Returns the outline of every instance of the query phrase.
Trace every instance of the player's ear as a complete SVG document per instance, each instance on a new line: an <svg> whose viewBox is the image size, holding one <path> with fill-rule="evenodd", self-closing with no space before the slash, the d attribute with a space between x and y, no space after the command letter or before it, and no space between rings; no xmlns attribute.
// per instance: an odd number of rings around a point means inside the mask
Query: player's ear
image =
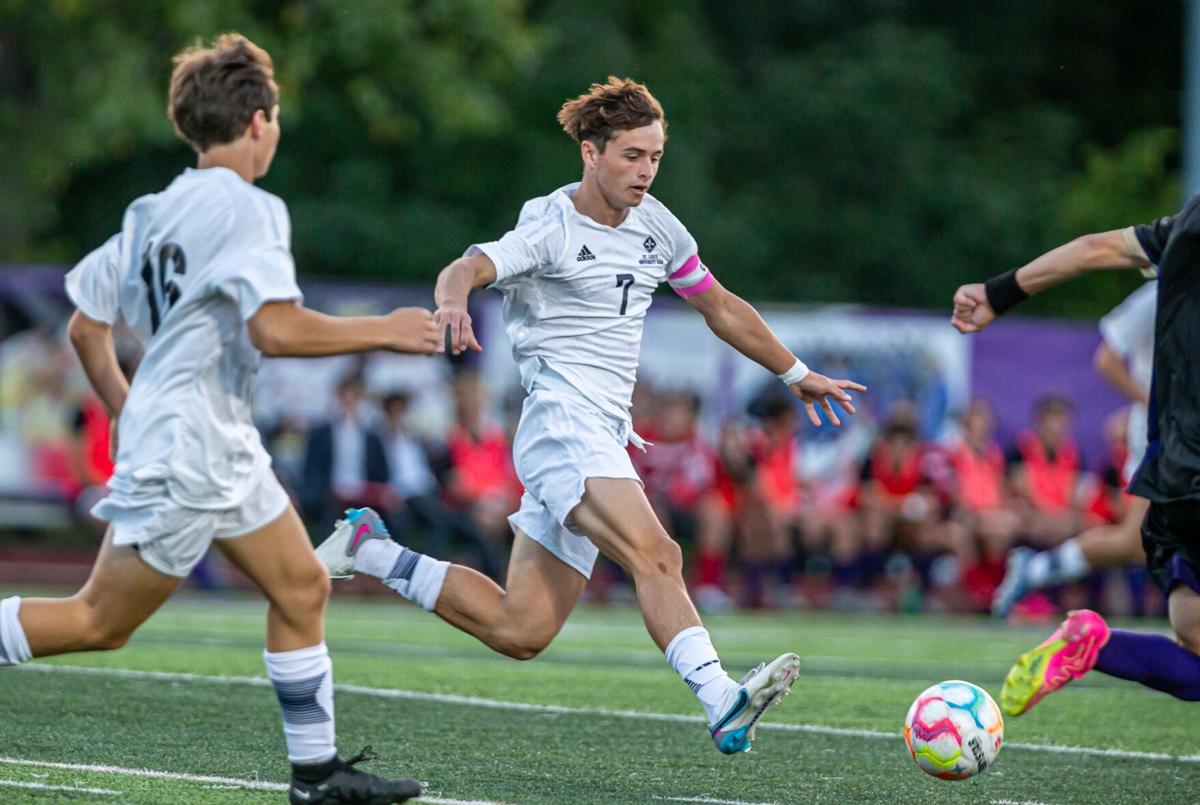
<svg viewBox="0 0 1200 805"><path fill-rule="evenodd" d="M264 110L258 109L253 114L248 128L253 140L258 140L262 135L267 123L266 114Z"/></svg>
<svg viewBox="0 0 1200 805"><path fill-rule="evenodd" d="M595 143L588 139L584 139L580 144L581 154L585 167L590 168L594 168L599 155L599 151Z"/></svg>

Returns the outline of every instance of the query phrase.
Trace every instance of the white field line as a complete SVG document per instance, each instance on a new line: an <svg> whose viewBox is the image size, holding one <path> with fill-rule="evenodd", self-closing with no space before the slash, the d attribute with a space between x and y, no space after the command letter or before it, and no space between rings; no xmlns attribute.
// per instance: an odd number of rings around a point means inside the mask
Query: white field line
<svg viewBox="0 0 1200 805"><path fill-rule="evenodd" d="M732 800L712 798L707 796L693 797L656 796L651 799L658 801L676 802L697 803L705 803L708 805L776 805L773 803L757 803L738 800Z"/></svg>
<svg viewBox="0 0 1200 805"><path fill-rule="evenodd" d="M0 787L11 787L47 791L58 791L99 795L118 796L121 792L109 789L45 784L41 783L16 781L0 779Z"/></svg>
<svg viewBox="0 0 1200 805"><path fill-rule="evenodd" d="M703 724L703 717L638 711L585 708L503 701L477 697L372 687L341 683L334 686L336 692L381 698L442 703L510 711L563 715L583 715L648 721ZM263 677L242 677L32 663L21 667L33 671L168 681L270 687L270 681ZM1015 749L1072 755L1189 763L1200 763L1200 755L1174 755L1166 753L1019 742L1006 742L1004 746ZM876 739L900 740L900 731L888 732L866 729L807 724L760 722L757 728L766 730Z"/></svg>
<svg viewBox="0 0 1200 805"><path fill-rule="evenodd" d="M0 756L0 765L13 765L87 772L155 779L192 782L245 789L269 791L287 791L289 786L283 783L218 776L171 772L96 764L80 764L52 762ZM424 796L415 801L439 805L503 805L497 802L453 799ZM116 795L121 792L98 789L67 789L62 790L99 791ZM43 787L37 784L27 784L33 786Z"/></svg>

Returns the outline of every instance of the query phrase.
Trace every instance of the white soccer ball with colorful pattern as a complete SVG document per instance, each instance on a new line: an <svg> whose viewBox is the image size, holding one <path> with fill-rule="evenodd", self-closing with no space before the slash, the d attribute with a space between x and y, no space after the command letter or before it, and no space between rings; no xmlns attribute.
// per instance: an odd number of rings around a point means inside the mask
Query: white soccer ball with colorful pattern
<svg viewBox="0 0 1200 805"><path fill-rule="evenodd" d="M966 779L984 771L995 761L1002 744L1004 727L1002 715L992 697L980 687L965 681L949 680L932 686L918 696L907 713L904 730L906 744L918 766L928 774L944 779Z"/></svg>

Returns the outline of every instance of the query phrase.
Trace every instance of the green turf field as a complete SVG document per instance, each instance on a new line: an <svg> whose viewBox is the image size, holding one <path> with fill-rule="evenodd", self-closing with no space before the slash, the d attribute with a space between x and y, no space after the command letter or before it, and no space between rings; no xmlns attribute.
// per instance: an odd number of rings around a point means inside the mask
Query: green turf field
<svg viewBox="0 0 1200 805"><path fill-rule="evenodd" d="M908 704L927 685L950 677L972 680L996 695L1011 657L1042 638L1046 629L1015 629L976 619L793 613L713 617L708 622L727 669L735 674L788 648L801 654L805 666L792 696L765 718L753 753L729 758L716 753L700 722L698 706L645 634L636 610L582 608L545 655L527 664L499 658L434 618L394 599L334 598L327 639L334 655L338 730L344 755L371 743L381 757L368 767L378 773L415 776L428 782L429 800L519 803L784 803L909 802L932 803L1159 803L1200 801L1200 723L1194 706L1095 674L1007 724L1004 747L994 768L967 782L940 781L923 775L909 757L899 733ZM0 754L0 802L280 803L287 770L277 708L261 662L263 605L254 599L180 598L152 619L127 648L115 653L74 656L0 674L0 711L5 729Z"/></svg>

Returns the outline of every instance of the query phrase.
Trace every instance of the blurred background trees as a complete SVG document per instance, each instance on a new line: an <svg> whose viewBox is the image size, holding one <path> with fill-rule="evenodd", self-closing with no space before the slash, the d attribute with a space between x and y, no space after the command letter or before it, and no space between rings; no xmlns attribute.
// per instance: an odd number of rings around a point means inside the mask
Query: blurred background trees
<svg viewBox="0 0 1200 805"><path fill-rule="evenodd" d="M1175 3L1148 10L1129 2L955 2L951 0L739 0L612 0L603 4L553 0L223 0L181 3L164 0L0 0L0 262L72 262L118 227L123 207L136 196L159 189L194 158L173 136L163 110L172 52L225 30L240 30L273 53L282 92L284 143L264 187L284 197L293 212L295 250L302 273L430 284L438 269L474 240L494 238L511 226L522 202L578 177L578 154L553 121L560 102L612 73L646 81L667 108L671 139L655 191L689 226L724 283L754 300L849 302L943 309L954 285L1008 268L1075 234L1154 219L1177 208L1182 9ZM1031 310L1093 316L1111 307L1139 279L1115 275L1047 295Z"/></svg>

